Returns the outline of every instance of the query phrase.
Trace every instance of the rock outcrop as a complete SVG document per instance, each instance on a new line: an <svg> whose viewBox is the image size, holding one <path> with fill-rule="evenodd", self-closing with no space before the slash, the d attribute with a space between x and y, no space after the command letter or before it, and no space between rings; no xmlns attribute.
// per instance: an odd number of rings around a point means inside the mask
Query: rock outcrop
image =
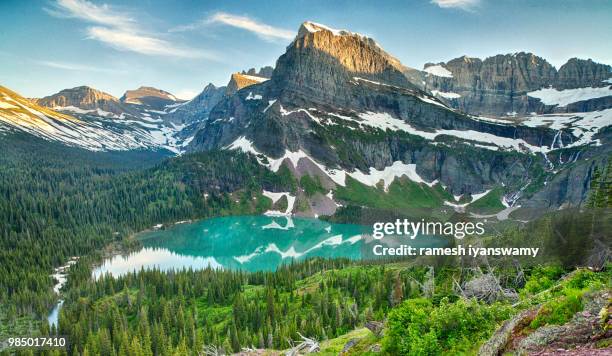
<svg viewBox="0 0 612 356"><path fill-rule="evenodd" d="M453 107L474 115L509 116L525 115L530 113L569 112L589 111L609 107L611 96L585 102L580 101L575 104L562 107L546 105L536 98L530 97L528 93L539 89L552 87L560 90L581 88L610 86L607 80L612 77L611 66L596 63L591 60L571 59L557 71L553 66L544 59L533 54L521 52L516 54L498 55L483 60L464 56L451 60L446 63L426 64L424 70L424 79L426 88Z"/></svg>
<svg viewBox="0 0 612 356"><path fill-rule="evenodd" d="M271 78L274 68L270 66L264 66L263 68L262 66L258 72L255 68L251 68L247 71L242 70L241 74L243 74L260 77L265 78Z"/></svg>
<svg viewBox="0 0 612 356"><path fill-rule="evenodd" d="M38 99L32 99L35 103L41 106L60 109L68 107L77 108L85 110L92 110L99 109L116 114L123 113L126 109L118 99L111 95L87 86L80 86L69 89L65 89L55 94Z"/></svg>
<svg viewBox="0 0 612 356"><path fill-rule="evenodd" d="M569 133L537 128L478 120L453 110L411 82L406 75L407 68L377 45L372 39L347 31L340 31L307 22L302 25L296 38L278 60L271 80L248 86L221 100L210 113L208 123L197 132L187 149L193 151L226 148L234 148L265 155L268 162L278 159L288 165L297 177L305 174L320 177L323 185L332 189L335 185L328 169L368 172L372 169L383 170L397 161L416 165L416 171L426 182L439 181L455 194L482 192L492 185L512 184L517 190L527 182L533 161L541 161L543 156L500 154L492 150L479 148L467 142L478 141L481 135L495 138L493 142L520 139L526 146L550 145L558 133L566 143L572 141ZM299 155L309 158L291 160L283 155ZM451 136L438 138L436 132L450 132ZM536 81L534 76L525 76L524 82Z"/></svg>
<svg viewBox="0 0 612 356"><path fill-rule="evenodd" d="M134 90L127 90L124 95L120 98L121 102L131 104L147 106L155 110L163 110L166 106L182 102L184 100L179 100L173 95L165 91L151 87L142 86Z"/></svg>
<svg viewBox="0 0 612 356"><path fill-rule="evenodd" d="M417 89L402 72L409 70L395 58L385 52L373 39L348 31L331 29L325 26L306 21L299 29L297 37L288 47L286 53L279 58L271 80L279 87L286 91L298 91L320 101L332 102L341 107L351 103L350 93L346 90L348 83L355 81L355 77L405 88Z"/></svg>
<svg viewBox="0 0 612 356"><path fill-rule="evenodd" d="M231 77L229 82L225 90L225 95L230 96L237 92L237 91L249 86L263 82L269 79L268 78L251 75L244 74L240 73L234 73Z"/></svg>
<svg viewBox="0 0 612 356"><path fill-rule="evenodd" d="M591 87L599 87L612 84L612 83L608 81L612 76L612 67L608 65L597 63L590 59L586 60L575 58L573 58L559 68L558 74L555 82L554 87L560 89Z"/></svg>
<svg viewBox="0 0 612 356"><path fill-rule="evenodd" d="M201 93L189 101L183 104L169 110L166 119L176 123L190 124L197 121L202 121L207 119L210 112L222 99L226 92L226 87L217 87L211 83L205 87Z"/></svg>

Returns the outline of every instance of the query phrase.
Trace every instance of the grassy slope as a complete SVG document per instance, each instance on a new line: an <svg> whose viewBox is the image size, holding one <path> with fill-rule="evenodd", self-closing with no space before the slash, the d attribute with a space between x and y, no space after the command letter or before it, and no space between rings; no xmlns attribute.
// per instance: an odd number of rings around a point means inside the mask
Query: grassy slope
<svg viewBox="0 0 612 356"><path fill-rule="evenodd" d="M381 209L409 211L413 209L427 209L441 207L444 201L452 199L452 196L439 185L432 187L422 184L416 183L404 177L394 180L386 193L380 186L372 187L365 185L348 176L345 187L338 187L334 194L335 198L339 199L351 204Z"/></svg>
<svg viewBox="0 0 612 356"><path fill-rule="evenodd" d="M504 209L505 207L502 203L502 198L504 193L502 187L498 187L493 189L487 194L483 197L468 206L468 210L472 212L479 213L495 213L499 211Z"/></svg>

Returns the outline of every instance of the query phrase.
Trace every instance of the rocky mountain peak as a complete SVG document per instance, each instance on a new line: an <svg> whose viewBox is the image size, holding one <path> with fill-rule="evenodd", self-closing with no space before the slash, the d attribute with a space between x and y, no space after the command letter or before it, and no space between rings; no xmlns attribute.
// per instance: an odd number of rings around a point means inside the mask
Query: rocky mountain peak
<svg viewBox="0 0 612 356"><path fill-rule="evenodd" d="M203 90L202 93L212 91L217 89L219 88L212 83L210 83L206 85Z"/></svg>
<svg viewBox="0 0 612 356"><path fill-rule="evenodd" d="M266 81L268 78L236 72L232 74L229 82L226 88L226 95L231 95L243 88Z"/></svg>
<svg viewBox="0 0 612 356"><path fill-rule="evenodd" d="M195 122L199 122L205 120L214 106L222 100L225 95L226 89L224 86L218 87L211 83L208 83L202 91L202 92L189 101L172 108L165 117L169 121L177 123L191 124Z"/></svg>
<svg viewBox="0 0 612 356"><path fill-rule="evenodd" d="M274 68L270 66L264 66L263 68L262 66L258 72L255 68L251 68L247 71L243 70L241 74L243 74L260 77L267 78L271 78Z"/></svg>
<svg viewBox="0 0 612 356"><path fill-rule="evenodd" d="M331 28L325 25L310 21L306 21L302 23L298 31L296 38L300 38L306 36L307 34L314 33L322 31L325 32L329 32L336 36L343 36L360 35L346 30L339 30Z"/></svg>
<svg viewBox="0 0 612 356"><path fill-rule="evenodd" d="M338 30L319 24L312 22L304 22L301 26L295 41L292 43L296 47L301 48L309 47L323 51L337 59L347 70L356 73L362 73L373 74L382 73L390 67L402 72L406 69L400 61L390 55L381 48L373 39L360 34L344 30Z"/></svg>
<svg viewBox="0 0 612 356"><path fill-rule="evenodd" d="M148 98L156 98L168 101L172 101L174 102L179 101L175 96L163 90L152 87L146 86L142 86L137 89L133 90L127 90L120 100L127 103L138 104L146 104L142 100L147 101Z"/></svg>
<svg viewBox="0 0 612 356"><path fill-rule="evenodd" d="M86 110L99 109L115 113L121 112L118 99L112 95L88 86L80 86L75 88L65 89L52 95L37 99L33 99L34 102L39 105L51 108L61 108L72 107Z"/></svg>
<svg viewBox="0 0 612 356"><path fill-rule="evenodd" d="M572 58L558 70L543 58L527 51L508 54L501 54L489 57L483 60L464 56L439 64L427 63L424 67L426 88L446 100L453 107L472 114L481 114L499 116L522 115L534 112L540 113L552 110L536 99L530 99L528 93L551 87L559 90L609 86L608 79L612 77L611 67L591 60ZM611 100L603 98L598 103L592 102L590 106L576 105L569 108L564 105L562 110L577 111L587 111L606 106L605 102Z"/></svg>
<svg viewBox="0 0 612 356"><path fill-rule="evenodd" d="M127 90L124 95L120 98L121 102L128 104L143 105L155 110L164 110L167 105L172 105L177 103L184 102L170 93L163 90L147 86L142 86L134 90Z"/></svg>
<svg viewBox="0 0 612 356"><path fill-rule="evenodd" d="M301 25L295 40L287 48L286 52L278 60L272 78L275 88L291 92L299 91L308 95L313 98L318 97L322 100L326 100L334 98L338 100L345 94L347 85L359 78L396 86L415 88L407 78L406 74L410 69L402 65L400 61L387 53L372 39L350 31L333 29L329 27L311 22L306 22Z"/></svg>
<svg viewBox="0 0 612 356"><path fill-rule="evenodd" d="M612 77L612 67L609 65L597 63L590 59L585 60L576 58L572 58L567 62L561 66L558 72L557 87L562 89L564 88L587 87L598 87L608 85L610 84L606 81Z"/></svg>

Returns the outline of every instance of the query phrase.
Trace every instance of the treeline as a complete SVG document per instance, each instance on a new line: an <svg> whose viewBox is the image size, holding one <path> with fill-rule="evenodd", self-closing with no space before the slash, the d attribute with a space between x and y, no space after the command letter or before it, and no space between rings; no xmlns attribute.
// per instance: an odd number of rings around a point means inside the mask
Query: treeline
<svg viewBox="0 0 612 356"><path fill-rule="evenodd" d="M315 259L283 266L274 272L248 272L206 269L164 273L157 270L143 271L116 278L103 277L95 281L84 281L76 288L71 288L60 317L59 334L70 336L73 348L81 354L136 354L149 355L194 354L205 345L215 345L229 352L238 352L243 347L285 349L290 347L289 341L299 338L298 333L321 340L345 334L369 320L382 320L389 309L398 304L405 298L422 295L414 278L426 279L426 269L418 269L402 272L398 269L382 265L367 266L341 259L335 260ZM450 290L442 288L439 293L448 294Z"/></svg>
<svg viewBox="0 0 612 356"><path fill-rule="evenodd" d="M88 254L114 241L119 241L134 232L148 228L155 224L219 215L257 213L267 209L268 199L252 199L261 195L262 186L268 189L291 189L291 178L286 173L276 174L259 165L254 158L235 152L221 151L195 154L164 161L149 169L164 156L151 159L156 154L137 152L125 153L95 153L62 147L47 143L42 147L20 141L18 146L2 141L0 147L0 222L0 303L10 319L23 314L45 315L56 297L52 290L53 281L50 275L52 268L62 265L72 256Z"/></svg>

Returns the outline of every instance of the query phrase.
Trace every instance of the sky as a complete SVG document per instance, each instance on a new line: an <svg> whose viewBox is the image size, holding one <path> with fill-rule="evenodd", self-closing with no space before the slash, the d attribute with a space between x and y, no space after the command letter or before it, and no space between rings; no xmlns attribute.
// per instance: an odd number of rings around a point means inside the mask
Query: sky
<svg viewBox="0 0 612 356"><path fill-rule="evenodd" d="M232 72L274 64L294 37L301 23L308 20L372 37L387 51L407 66L420 69L428 62L444 62L463 55L482 58L502 53L532 52L546 59L558 68L571 57L590 58L600 63L612 64L612 0L401 0L377 1L355 0L287 0L283 1L137 0L133 1L95 0L0 0L0 84L28 97L41 97L72 87L87 85L119 97L127 90L144 85L163 89L185 99L193 97L209 83L226 85Z"/></svg>

